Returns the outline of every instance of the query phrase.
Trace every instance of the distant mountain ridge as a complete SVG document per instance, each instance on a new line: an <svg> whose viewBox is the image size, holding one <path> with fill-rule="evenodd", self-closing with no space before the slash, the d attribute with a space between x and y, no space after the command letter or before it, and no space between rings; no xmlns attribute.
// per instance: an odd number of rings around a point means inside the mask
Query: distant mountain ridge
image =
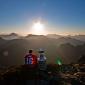
<svg viewBox="0 0 85 85"><path fill-rule="evenodd" d="M29 34L25 36L20 35L16 33L9 33L11 34L6 34L0 35L1 38L8 40L15 39L24 38L33 37L46 36L48 38L58 39L63 37L64 38L71 38L82 41L85 41L85 35L73 35L75 36L71 35L66 35L68 36L54 34L40 35Z"/></svg>
<svg viewBox="0 0 85 85"><path fill-rule="evenodd" d="M49 38L53 38L57 39L63 37L63 36L55 34L47 34L46 36Z"/></svg>
<svg viewBox="0 0 85 85"><path fill-rule="evenodd" d="M85 42L79 40L69 37L60 37L62 38L58 38L57 41L57 42L59 45L69 43L75 46L84 44Z"/></svg>
<svg viewBox="0 0 85 85"><path fill-rule="evenodd" d="M74 35L76 36L72 36L70 37L81 41L85 41L85 35Z"/></svg>
<svg viewBox="0 0 85 85"><path fill-rule="evenodd" d="M4 35L6 34L2 35L0 35L0 37L6 40L9 40L21 38L19 37L21 36L16 33L12 33L8 34Z"/></svg>

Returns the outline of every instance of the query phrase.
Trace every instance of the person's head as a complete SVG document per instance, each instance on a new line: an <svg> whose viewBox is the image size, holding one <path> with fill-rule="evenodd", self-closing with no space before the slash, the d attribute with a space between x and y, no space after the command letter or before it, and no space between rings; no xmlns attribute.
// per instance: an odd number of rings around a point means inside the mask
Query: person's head
<svg viewBox="0 0 85 85"><path fill-rule="evenodd" d="M31 49L30 48L29 53L32 53L34 51Z"/></svg>

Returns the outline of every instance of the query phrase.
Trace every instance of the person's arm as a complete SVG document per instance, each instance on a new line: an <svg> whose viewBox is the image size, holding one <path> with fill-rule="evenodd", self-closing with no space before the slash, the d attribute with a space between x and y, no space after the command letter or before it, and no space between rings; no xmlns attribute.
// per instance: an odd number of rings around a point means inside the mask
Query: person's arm
<svg viewBox="0 0 85 85"><path fill-rule="evenodd" d="M46 62L47 59L44 55L44 59Z"/></svg>

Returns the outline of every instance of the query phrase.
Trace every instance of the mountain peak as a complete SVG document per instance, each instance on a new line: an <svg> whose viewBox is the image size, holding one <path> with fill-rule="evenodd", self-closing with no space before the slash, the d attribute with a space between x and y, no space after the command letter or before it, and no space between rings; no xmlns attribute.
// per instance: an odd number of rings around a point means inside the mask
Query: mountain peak
<svg viewBox="0 0 85 85"><path fill-rule="evenodd" d="M11 33L8 35L13 36L18 36L18 34L16 33Z"/></svg>

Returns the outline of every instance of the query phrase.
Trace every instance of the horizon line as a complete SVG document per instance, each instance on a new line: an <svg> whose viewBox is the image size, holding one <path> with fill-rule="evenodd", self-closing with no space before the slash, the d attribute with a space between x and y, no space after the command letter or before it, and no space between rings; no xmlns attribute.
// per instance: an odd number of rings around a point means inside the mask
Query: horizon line
<svg viewBox="0 0 85 85"><path fill-rule="evenodd" d="M38 34L30 33L26 34L28 33L24 34L23 34L15 32L12 32L8 33L0 33L0 35L5 35L16 34L21 36L34 35L45 35L43 36L50 35L54 35L67 36L72 36L81 35L85 35L85 34L79 34L81 33L73 34L65 34L61 33L63 34L56 33L52 33L42 34Z"/></svg>

